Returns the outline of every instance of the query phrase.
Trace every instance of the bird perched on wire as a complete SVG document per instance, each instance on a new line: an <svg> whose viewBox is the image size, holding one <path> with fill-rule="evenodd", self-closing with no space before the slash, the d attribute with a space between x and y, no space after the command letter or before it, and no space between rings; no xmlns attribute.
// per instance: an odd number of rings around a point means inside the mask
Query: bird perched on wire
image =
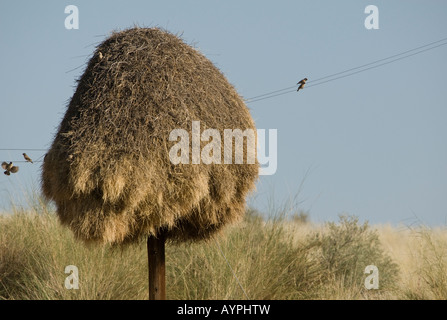
<svg viewBox="0 0 447 320"><path fill-rule="evenodd" d="M1 166L5 170L7 171L4 171L4 174L9 176L11 174L9 173L14 173L18 172L19 168L18 166L14 166L12 162L11 162L8 164L7 162L3 162Z"/></svg>
<svg viewBox="0 0 447 320"><path fill-rule="evenodd" d="M32 159L25 153L23 153L23 155L24 159L28 162L33 163Z"/></svg>
<svg viewBox="0 0 447 320"><path fill-rule="evenodd" d="M305 78L301 80L296 84L299 85L298 90L297 88L297 92L301 89L303 89L304 85L305 85L307 80L309 79Z"/></svg>

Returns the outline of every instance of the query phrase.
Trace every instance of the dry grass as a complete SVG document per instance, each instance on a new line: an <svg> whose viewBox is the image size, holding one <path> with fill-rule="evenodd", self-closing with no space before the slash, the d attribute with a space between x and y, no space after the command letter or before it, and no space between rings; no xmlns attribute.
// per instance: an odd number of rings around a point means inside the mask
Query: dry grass
<svg viewBox="0 0 447 320"><path fill-rule="evenodd" d="M167 245L167 299L247 299L224 259L230 263L247 295L251 299L447 299L447 230L422 228L412 229L387 226L371 226L357 222L356 217L342 217L339 222L320 225L292 221L280 218L265 220L251 210L242 223L226 228L222 237L214 237L208 241L193 244ZM60 225L56 215L43 203L26 212L18 210L11 214L0 216L0 299L147 299L147 260L145 241L120 248L109 246L87 246L76 240L70 230ZM379 269L380 285L379 290L365 290L363 268L369 264L375 264ZM80 273L79 290L69 290L64 287L65 275L64 268L68 265L76 265ZM221 255L220 250L224 252L225 258Z"/></svg>
<svg viewBox="0 0 447 320"><path fill-rule="evenodd" d="M178 142L169 140L170 133L177 128L192 132L192 121L200 121L201 131L211 128L219 131L223 138L224 129L255 130L254 122L243 100L221 72L202 54L171 33L155 28L134 28L113 34L98 46L79 81L51 147L44 160L42 175L42 188L45 196L56 203L57 213L63 224L71 228L76 237L84 240L119 244L125 242L138 241L139 237L164 233L169 240L180 242L206 239L229 223L240 219L245 210L245 197L254 188L258 173L258 163L234 164L236 149L232 150L233 164L192 164L193 155L191 146L189 152L189 164L172 164L169 157L169 149ZM242 152L245 158L256 152L255 148L245 148ZM224 145L219 148L224 156Z"/></svg>
<svg viewBox="0 0 447 320"><path fill-rule="evenodd" d="M417 299L439 299L443 300L447 299L447 228L432 228L424 227L412 228L402 227L397 229L389 226L383 226L378 229L383 243L387 251L394 259L400 267L401 280L399 283L399 291L402 298Z"/></svg>

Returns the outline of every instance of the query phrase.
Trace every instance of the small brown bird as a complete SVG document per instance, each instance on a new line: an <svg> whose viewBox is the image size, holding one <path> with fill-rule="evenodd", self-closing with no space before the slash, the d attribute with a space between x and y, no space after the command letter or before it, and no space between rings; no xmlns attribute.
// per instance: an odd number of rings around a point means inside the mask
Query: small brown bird
<svg viewBox="0 0 447 320"><path fill-rule="evenodd" d="M24 159L28 162L33 163L32 159L25 153L23 153L23 155Z"/></svg>
<svg viewBox="0 0 447 320"><path fill-rule="evenodd" d="M301 80L296 84L298 85L299 83L299 86L297 90L297 92L301 89L303 89L304 85L305 85L307 80L309 79L305 78Z"/></svg>
<svg viewBox="0 0 447 320"><path fill-rule="evenodd" d="M11 162L8 164L7 162L3 162L1 166L5 170L7 171L4 171L4 174L9 176L11 172L12 173L15 173L19 171L19 167L18 166L14 166L12 162Z"/></svg>
<svg viewBox="0 0 447 320"><path fill-rule="evenodd" d="M103 55L102 52L99 52L99 59L102 60L103 59Z"/></svg>

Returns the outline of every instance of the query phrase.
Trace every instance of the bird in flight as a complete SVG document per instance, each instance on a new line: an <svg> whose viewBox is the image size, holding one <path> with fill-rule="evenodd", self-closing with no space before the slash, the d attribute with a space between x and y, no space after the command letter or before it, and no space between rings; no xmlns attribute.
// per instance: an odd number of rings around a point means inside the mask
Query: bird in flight
<svg viewBox="0 0 447 320"><path fill-rule="evenodd" d="M33 163L32 159L25 153L23 153L23 155L24 159L28 162Z"/></svg>
<svg viewBox="0 0 447 320"><path fill-rule="evenodd" d="M297 92L301 89L303 89L304 85L305 85L307 80L309 79L305 78L301 80L296 84L299 85L298 90L297 88Z"/></svg>
<svg viewBox="0 0 447 320"><path fill-rule="evenodd" d="M15 173L19 171L19 167L18 166L14 166L12 162L11 162L8 164L7 162L3 162L1 166L5 170L4 173L4 174L9 176L11 172L12 173Z"/></svg>

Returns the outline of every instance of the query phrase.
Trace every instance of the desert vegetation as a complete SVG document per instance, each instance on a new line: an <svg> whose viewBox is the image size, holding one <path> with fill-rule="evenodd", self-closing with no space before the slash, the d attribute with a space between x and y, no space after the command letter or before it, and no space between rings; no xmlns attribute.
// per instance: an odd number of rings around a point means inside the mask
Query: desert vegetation
<svg viewBox="0 0 447 320"><path fill-rule="evenodd" d="M305 214L287 216L278 211L269 217L254 210L248 210L241 222L227 227L219 234L208 240L195 243L168 244L166 253L167 261L167 299L266 299L447 299L447 231L443 228L375 226L360 221L354 216L340 216L338 221L314 225ZM146 244L144 240L123 246L86 244L76 239L69 229L60 225L53 208L46 202L41 200L25 211L15 207L11 212L0 215L0 299L147 299L147 281ZM376 265L379 271L379 289L366 289L364 268L368 265ZM66 265L75 265L79 271L79 289L67 290L64 284L67 276L64 272Z"/></svg>

